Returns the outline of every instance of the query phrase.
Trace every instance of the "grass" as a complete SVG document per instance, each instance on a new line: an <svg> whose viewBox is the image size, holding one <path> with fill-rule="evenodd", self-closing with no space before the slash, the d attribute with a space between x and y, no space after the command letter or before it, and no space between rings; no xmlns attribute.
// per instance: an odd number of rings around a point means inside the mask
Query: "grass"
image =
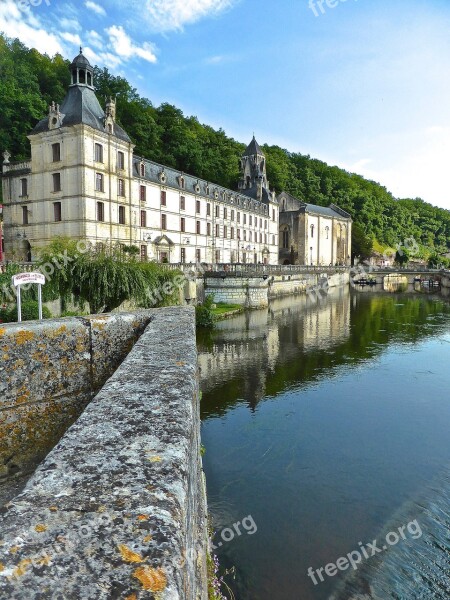
<svg viewBox="0 0 450 600"><path fill-rule="evenodd" d="M242 305L219 303L221 302L217 303L216 302L216 307L212 309L213 314L219 317L224 314L230 312L239 310L243 312L244 308Z"/></svg>

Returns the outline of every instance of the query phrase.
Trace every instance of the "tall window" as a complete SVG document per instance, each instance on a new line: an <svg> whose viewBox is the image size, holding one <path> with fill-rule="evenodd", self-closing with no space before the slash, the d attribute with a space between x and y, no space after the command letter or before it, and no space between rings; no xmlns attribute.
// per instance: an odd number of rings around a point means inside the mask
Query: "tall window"
<svg viewBox="0 0 450 600"><path fill-rule="evenodd" d="M145 177L145 163L140 163L140 175L141 177Z"/></svg>
<svg viewBox="0 0 450 600"><path fill-rule="evenodd" d="M95 186L96 191L104 192L104 179L103 174L99 173L96 173L96 177Z"/></svg>
<svg viewBox="0 0 450 600"><path fill-rule="evenodd" d="M311 232L310 234L312 239L314 236L314 225L311 225L310 228L310 232Z"/></svg>
<svg viewBox="0 0 450 600"><path fill-rule="evenodd" d="M54 212L54 220L55 222L59 222L62 220L61 207L61 202L56 202L53 204Z"/></svg>
<svg viewBox="0 0 450 600"><path fill-rule="evenodd" d="M104 163L103 162L103 147L101 144L95 143L94 154L94 158L96 162Z"/></svg>
<svg viewBox="0 0 450 600"><path fill-rule="evenodd" d="M180 228L181 232L185 232L186 231L185 218L183 217L181 217L180 222Z"/></svg>
<svg viewBox="0 0 450 600"><path fill-rule="evenodd" d="M224 219L227 219L227 209L228 208L224 207Z"/></svg>
<svg viewBox="0 0 450 600"><path fill-rule="evenodd" d="M27 225L29 224L28 217L28 211L27 206L22 206L22 223L23 225Z"/></svg>
<svg viewBox="0 0 450 600"><path fill-rule="evenodd" d="M124 153L120 151L118 151L117 158L117 166L119 170L124 170L125 162L124 157Z"/></svg>
<svg viewBox="0 0 450 600"><path fill-rule="evenodd" d="M142 261L146 261L147 259L147 245L141 245L140 250L140 256Z"/></svg>
<svg viewBox="0 0 450 600"><path fill-rule="evenodd" d="M237 215L237 222L240 223L240 213L238 210Z"/></svg>
<svg viewBox="0 0 450 600"><path fill-rule="evenodd" d="M167 216L165 214L161 214L161 228L162 230L166 230L167 228Z"/></svg>
<svg viewBox="0 0 450 600"><path fill-rule="evenodd" d="M226 240L227 236L227 226L224 226L223 235L223 236Z"/></svg>
<svg viewBox="0 0 450 600"><path fill-rule="evenodd" d="M326 226L325 229L326 235L326 239L329 239L329 226Z"/></svg>
<svg viewBox="0 0 450 600"><path fill-rule="evenodd" d="M140 187L140 201L142 202L146 202L146 186L142 185Z"/></svg>
<svg viewBox="0 0 450 600"><path fill-rule="evenodd" d="M102 202L97 202L97 221L103 222L104 220L104 203Z"/></svg>
<svg viewBox="0 0 450 600"><path fill-rule="evenodd" d="M209 203L207 203L207 216L210 216L211 214L211 204Z"/></svg>
<svg viewBox="0 0 450 600"><path fill-rule="evenodd" d="M161 205L166 206L166 191L162 190L161 191L160 195Z"/></svg>
<svg viewBox="0 0 450 600"><path fill-rule="evenodd" d="M274 222L276 219L276 214L275 209L272 209L272 218Z"/></svg>
<svg viewBox="0 0 450 600"><path fill-rule="evenodd" d="M252 233L253 232L249 231L249 240L251 243L252 239Z"/></svg>
<svg viewBox="0 0 450 600"><path fill-rule="evenodd" d="M122 179L118 179L118 195L121 197L125 197L125 181Z"/></svg>
<svg viewBox="0 0 450 600"><path fill-rule="evenodd" d="M215 253L215 259L216 263L220 263L220 250L216 250Z"/></svg>
<svg viewBox="0 0 450 600"><path fill-rule="evenodd" d="M196 249L196 262L199 263L201 262L201 249Z"/></svg>
<svg viewBox="0 0 450 600"><path fill-rule="evenodd" d="M234 220L234 210L231 210L231 214L230 216L231 220Z"/></svg>
<svg viewBox="0 0 450 600"><path fill-rule="evenodd" d="M252 215L250 215L249 218L249 226L252 226Z"/></svg>
<svg viewBox="0 0 450 600"><path fill-rule="evenodd" d="M201 212L200 207L201 209L200 202L198 199L196 202L196 213L200 213Z"/></svg>
<svg viewBox="0 0 450 600"><path fill-rule="evenodd" d="M201 232L201 222L197 220L196 223L196 234L200 234Z"/></svg>
<svg viewBox="0 0 450 600"><path fill-rule="evenodd" d="M230 232L230 238L233 239L234 239L234 227L231 227Z"/></svg>
<svg viewBox="0 0 450 600"><path fill-rule="evenodd" d="M218 237L220 236L220 229L218 224L216 224L215 229L215 236Z"/></svg>
<svg viewBox="0 0 450 600"><path fill-rule="evenodd" d="M24 197L28 196L28 183L26 178L24 178L20 180L21 188L21 196Z"/></svg>
<svg viewBox="0 0 450 600"><path fill-rule="evenodd" d="M246 230L243 230L243 238L245 242L246 240Z"/></svg>
<svg viewBox="0 0 450 600"><path fill-rule="evenodd" d="M237 239L240 240L241 238L241 230L239 229L237 229Z"/></svg>
<svg viewBox="0 0 450 600"><path fill-rule="evenodd" d="M182 177L180 177L180 188L183 189L185 188L185 179Z"/></svg>
<svg viewBox="0 0 450 600"><path fill-rule="evenodd" d="M60 143L56 143L52 144L52 158L53 162L58 162L61 160L61 156L60 147L61 149Z"/></svg>
<svg viewBox="0 0 450 600"><path fill-rule="evenodd" d="M267 229L267 227L268 223L266 219L264 222L264 228Z"/></svg>
<svg viewBox="0 0 450 600"><path fill-rule="evenodd" d="M245 226L246 222L246 218L247 216L244 212L243 217L243 223Z"/></svg>
<svg viewBox="0 0 450 600"><path fill-rule="evenodd" d="M61 177L60 173L56 173L52 175L53 181L53 190L54 192L58 192L61 191Z"/></svg>
<svg viewBox="0 0 450 600"><path fill-rule="evenodd" d="M262 242L262 233L259 234L259 240L261 244Z"/></svg>
<svg viewBox="0 0 450 600"><path fill-rule="evenodd" d="M125 206L119 206L119 224L124 225L125 225Z"/></svg>
<svg viewBox="0 0 450 600"><path fill-rule="evenodd" d="M186 261L186 248L182 247L180 250L180 255L181 263L185 263Z"/></svg>
<svg viewBox="0 0 450 600"><path fill-rule="evenodd" d="M181 210L185 210L185 198L186 197L182 196L180 198L180 208Z"/></svg>
<svg viewBox="0 0 450 600"><path fill-rule="evenodd" d="M140 213L140 226L145 228L146 226L147 228L147 213L145 210L141 210Z"/></svg>
<svg viewBox="0 0 450 600"><path fill-rule="evenodd" d="M211 236L211 223L207 223L207 236Z"/></svg>
<svg viewBox="0 0 450 600"><path fill-rule="evenodd" d="M220 206L218 205L216 205L215 210L215 214L216 218L220 217Z"/></svg>

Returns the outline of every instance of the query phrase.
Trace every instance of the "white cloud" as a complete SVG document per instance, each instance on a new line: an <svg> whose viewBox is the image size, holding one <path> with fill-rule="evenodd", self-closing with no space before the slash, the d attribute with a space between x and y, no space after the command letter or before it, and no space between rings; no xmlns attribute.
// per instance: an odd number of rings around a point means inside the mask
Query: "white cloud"
<svg viewBox="0 0 450 600"><path fill-rule="evenodd" d="M150 25L154 30L161 31L167 31L181 29L186 25L197 21L202 18L209 16L215 16L234 5L237 0L146 0L146 8Z"/></svg>
<svg viewBox="0 0 450 600"><path fill-rule="evenodd" d="M18 4L13 0L3 0L0 4L0 31L4 32L9 38L18 38L28 47L35 48L39 51L51 55L58 53L64 54L64 49L60 42L57 35L49 32L43 28L38 18L28 10L20 10Z"/></svg>
<svg viewBox="0 0 450 600"><path fill-rule="evenodd" d="M105 43L102 37L99 33L94 30L93 30L86 32L86 38L89 44L94 47L100 49L104 48Z"/></svg>
<svg viewBox="0 0 450 600"><path fill-rule="evenodd" d="M80 37L78 34L74 34L69 32L62 32L60 35L64 40L69 42L70 43L79 46L83 45Z"/></svg>
<svg viewBox="0 0 450 600"><path fill-rule="evenodd" d="M70 30L79 31L82 29L80 23L75 19L71 19L63 17L59 20L59 24L62 29L66 30Z"/></svg>
<svg viewBox="0 0 450 600"><path fill-rule="evenodd" d="M97 14L101 16L106 16L106 12L104 8L91 0L87 0L85 3L86 8L90 9L91 10Z"/></svg>
<svg viewBox="0 0 450 600"><path fill-rule="evenodd" d="M139 57L149 62L154 63L157 61L153 46L149 43L145 42L141 47L133 44L131 38L127 35L122 26L117 26L115 25L105 30L109 36L110 42L118 56L126 60L135 56Z"/></svg>

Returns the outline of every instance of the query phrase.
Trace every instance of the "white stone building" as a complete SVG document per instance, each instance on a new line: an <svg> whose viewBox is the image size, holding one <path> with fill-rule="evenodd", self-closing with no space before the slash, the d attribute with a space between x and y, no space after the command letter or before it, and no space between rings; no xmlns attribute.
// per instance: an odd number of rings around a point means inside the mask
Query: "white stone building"
<svg viewBox="0 0 450 600"><path fill-rule="evenodd" d="M278 201L274 192L269 191L265 168L265 158L254 139L244 154L242 166L243 175L237 192L136 156L133 152L133 142L115 120L115 104L111 99L103 112L94 91L93 69L81 52L71 64L71 83L62 105L51 104L47 117L41 120L30 134L31 160L13 163L8 152L4 153L2 180L3 187L5 254L7 260L34 260L41 249L58 235L105 246L117 244L138 247L142 258L174 263L187 262L224 263L257 263L278 264Z"/></svg>

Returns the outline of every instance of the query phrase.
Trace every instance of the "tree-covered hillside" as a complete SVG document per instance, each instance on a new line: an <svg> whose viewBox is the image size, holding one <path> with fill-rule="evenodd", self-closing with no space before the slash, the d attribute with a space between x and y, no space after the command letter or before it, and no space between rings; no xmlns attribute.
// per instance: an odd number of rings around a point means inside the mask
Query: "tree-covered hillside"
<svg viewBox="0 0 450 600"><path fill-rule="evenodd" d="M396 199L382 185L305 155L290 152L277 146L264 145L263 149L267 157L267 168L270 185L278 191L284 190L304 201L321 205L336 203L351 214L356 224L354 236L363 242L366 235L376 241L377 245L394 247L413 237L420 245L425 254L450 249L450 211L434 207L420 199ZM186 117L177 107L165 103L155 108L149 99L144 98L123 78L112 75L108 70L96 68L96 91L101 104L110 95L117 97L117 119L136 144L135 152L140 155L234 189L238 178L238 159L246 145L227 136L225 132L200 123L195 116ZM36 122L46 114L51 101L62 103L69 81L68 61L58 55L52 58L27 48L19 40L10 40L0 35L0 150L8 149L15 160L29 157L29 143L26 137Z"/></svg>

